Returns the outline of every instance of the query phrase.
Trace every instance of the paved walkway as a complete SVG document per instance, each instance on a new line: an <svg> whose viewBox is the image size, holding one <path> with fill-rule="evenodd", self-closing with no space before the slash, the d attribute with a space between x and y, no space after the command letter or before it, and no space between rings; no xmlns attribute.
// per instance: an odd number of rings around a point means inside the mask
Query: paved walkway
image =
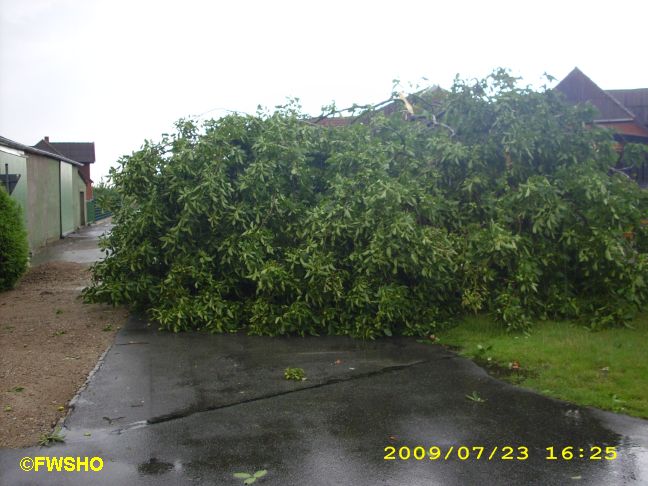
<svg viewBox="0 0 648 486"><path fill-rule="evenodd" d="M103 258L104 254L98 249L98 240L100 236L112 228L111 217L90 226L84 227L70 234L64 238L40 249L31 257L31 267L51 261L61 261L81 263L92 263Z"/></svg>
<svg viewBox="0 0 648 486"><path fill-rule="evenodd" d="M477 366L437 345L420 344L408 338L365 342L338 337L310 338L274 338L188 333L176 335L158 332L133 318L121 332L86 388L79 394L65 423L66 443L44 448L0 451L0 484L115 485L243 485L243 480L232 477L235 472L269 471L255 483L261 485L542 485L597 485L648 484L648 421L598 411L552 400L493 379ZM101 472L22 472L18 466L22 456L100 456L105 463ZM417 446L441 448L441 459L431 460L427 451L423 460L384 460L386 446L405 456ZM287 367L302 367L308 379L301 382L285 381L282 371ZM547 460L549 446L560 459L562 447L576 447L573 460ZM615 447L616 460L596 459L597 448ZM474 392L487 401L478 404L465 398ZM512 460L504 460L505 446L513 446ZM485 448L480 459L476 457L480 446Z"/></svg>

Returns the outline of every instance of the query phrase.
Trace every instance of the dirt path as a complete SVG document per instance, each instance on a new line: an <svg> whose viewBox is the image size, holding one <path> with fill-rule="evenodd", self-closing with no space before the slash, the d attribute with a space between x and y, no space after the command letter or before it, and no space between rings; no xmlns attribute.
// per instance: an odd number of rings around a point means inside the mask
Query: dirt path
<svg viewBox="0 0 648 486"><path fill-rule="evenodd" d="M66 412L68 403L82 385L104 351L111 344L114 334L125 321L127 313L124 309L94 304L83 304L79 293L89 280L88 265L64 262L50 262L31 268L14 290L0 293L0 447L19 447L37 444L41 434L50 432L53 426Z"/></svg>

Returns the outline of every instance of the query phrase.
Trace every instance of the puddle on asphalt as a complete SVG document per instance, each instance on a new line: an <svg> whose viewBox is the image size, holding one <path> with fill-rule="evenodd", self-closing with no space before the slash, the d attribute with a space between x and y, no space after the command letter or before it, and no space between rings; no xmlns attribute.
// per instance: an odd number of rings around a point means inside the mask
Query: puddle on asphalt
<svg viewBox="0 0 648 486"><path fill-rule="evenodd" d="M158 461L156 458L151 458L147 462L139 464L137 467L139 473L146 475L159 475L164 474L174 469L174 465L170 463Z"/></svg>

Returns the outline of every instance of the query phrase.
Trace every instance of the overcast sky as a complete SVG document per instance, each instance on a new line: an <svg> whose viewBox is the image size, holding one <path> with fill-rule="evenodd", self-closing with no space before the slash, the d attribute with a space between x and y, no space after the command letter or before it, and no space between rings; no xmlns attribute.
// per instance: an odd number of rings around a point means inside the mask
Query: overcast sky
<svg viewBox="0 0 648 486"><path fill-rule="evenodd" d="M137 150L145 139L158 139L178 118L194 115L222 116L224 109L253 113L259 104L272 108L289 97L299 97L305 110L316 115L322 105L335 101L338 106L382 101L390 95L393 79L416 82L425 77L433 84L449 87L456 73L464 78L483 77L499 65L537 86L544 71L561 79L576 65L604 89L648 87L648 69L645 58L648 1L595 2L591 1L408 1L258 1L176 0L0 0L0 135L32 146L47 134L51 141L95 141L97 162L91 171L96 182L121 155Z"/></svg>

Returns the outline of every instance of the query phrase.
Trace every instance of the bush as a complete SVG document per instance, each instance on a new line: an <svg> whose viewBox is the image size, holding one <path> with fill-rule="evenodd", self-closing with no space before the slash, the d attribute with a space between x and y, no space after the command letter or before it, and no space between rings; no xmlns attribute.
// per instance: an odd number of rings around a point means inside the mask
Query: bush
<svg viewBox="0 0 648 486"><path fill-rule="evenodd" d="M84 292L88 300L130 304L144 310L164 328L174 331L203 328L219 333L242 329L254 334L345 334L368 338L391 334L426 335L434 327L466 312L490 312L510 329L525 328L535 318L583 318L592 328L623 323L645 304L648 263L644 249L648 234L640 222L648 207L647 196L631 181L618 173L607 175L617 158L610 133L591 126L592 111L566 106L555 92L522 89L503 71L475 84L457 81L449 93L421 93L415 117L365 111L362 122L335 128L312 125L294 104L255 116L232 115L205 123L203 133L190 120L177 123L178 132L121 159L122 168L110 175L122 203L114 215L115 229L102 243L110 256L94 266L93 285Z"/></svg>
<svg viewBox="0 0 648 486"><path fill-rule="evenodd" d="M115 211L120 204L118 192L111 186L102 181L93 187L93 192L97 207L98 207L105 211Z"/></svg>
<svg viewBox="0 0 648 486"><path fill-rule="evenodd" d="M27 235L23 222L21 209L17 203L11 198L4 188L0 188L0 291L11 289L27 268L29 255Z"/></svg>

